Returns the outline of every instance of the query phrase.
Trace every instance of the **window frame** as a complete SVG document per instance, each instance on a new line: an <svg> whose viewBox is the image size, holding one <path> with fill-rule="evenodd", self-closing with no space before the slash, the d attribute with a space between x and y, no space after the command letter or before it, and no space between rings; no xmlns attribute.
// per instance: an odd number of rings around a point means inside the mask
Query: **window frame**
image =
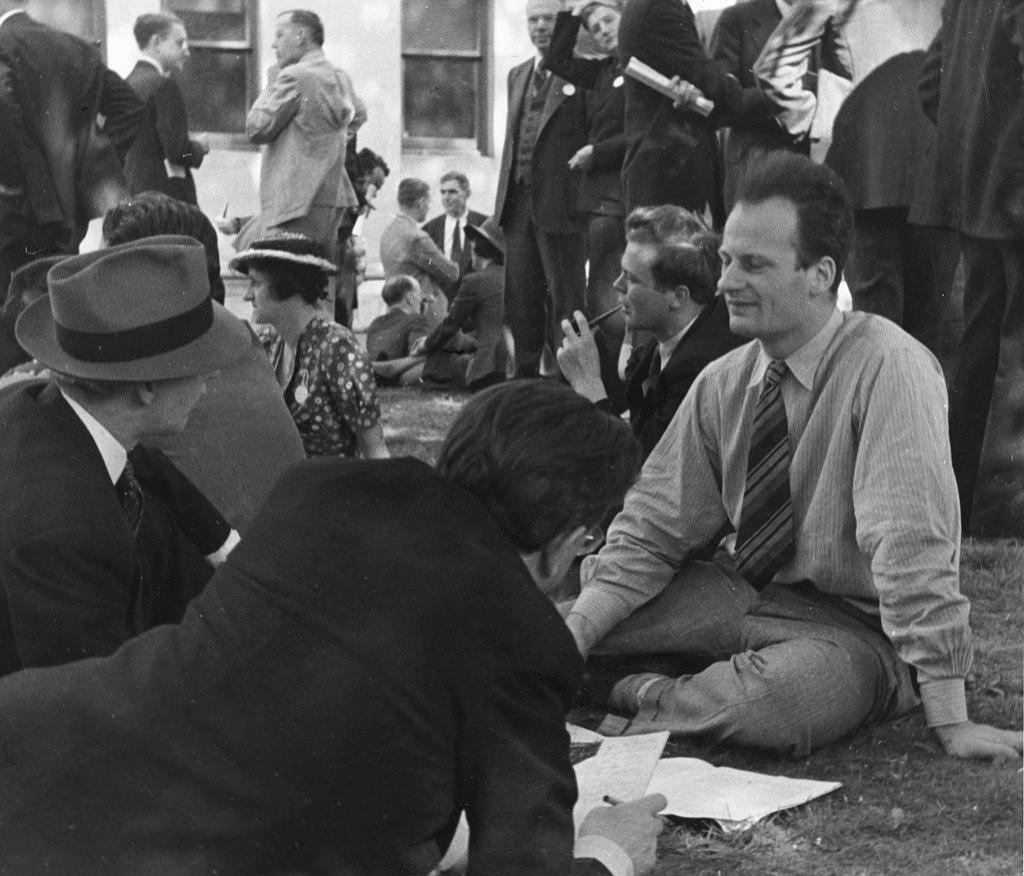
<svg viewBox="0 0 1024 876"><path fill-rule="evenodd" d="M400 7L401 21L400 79L401 83L401 142L403 154L459 153L486 156L494 155L494 148L492 127L494 66L493 59L494 0L474 0L480 7L479 50L407 50L405 36L405 3L410 0L402 0ZM460 138L405 135L405 72L407 58L434 60L474 59L478 61L475 116L476 136L472 138Z"/></svg>
<svg viewBox="0 0 1024 876"><path fill-rule="evenodd" d="M260 18L259 14L260 0L243 0L247 40L211 40L195 39L189 34L188 43L190 51L247 54L246 67L247 82L245 100L246 111L253 104L260 92L261 73L260 68ZM251 143L243 132L235 132L197 129L193 133L206 137L212 148L254 151L259 151L259 146ZM168 14L177 14L174 5L175 0L160 0L161 11Z"/></svg>

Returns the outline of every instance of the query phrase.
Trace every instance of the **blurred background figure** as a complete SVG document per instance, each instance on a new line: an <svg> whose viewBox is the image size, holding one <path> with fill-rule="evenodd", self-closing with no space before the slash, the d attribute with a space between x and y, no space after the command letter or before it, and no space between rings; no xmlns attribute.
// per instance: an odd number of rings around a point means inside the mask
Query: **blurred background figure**
<svg viewBox="0 0 1024 876"><path fill-rule="evenodd" d="M619 301L614 284L620 272L620 262L625 243L624 210L621 191L621 170L627 142L624 130L624 77L617 53L619 26L622 8L622 0L576 0L567 11L558 13L551 42L544 54L546 66L559 76L584 90L588 142L569 159L569 167L580 172L579 209L587 214L588 279L585 313L592 318L613 308ZM616 368L625 333L625 322L621 314L615 314L601 323L602 356L608 360L605 383L610 394L620 401L624 390ZM605 56L601 58L585 57L574 52L581 23Z"/></svg>
<svg viewBox="0 0 1024 876"><path fill-rule="evenodd" d="M440 193L444 213L426 222L422 227L446 257L459 266L459 280L472 269L472 253L466 238L466 225L479 226L486 220L487 216L468 208L468 200L471 194L469 179L461 172L452 170L445 173L440 180ZM449 303L454 293L452 288Z"/></svg>
<svg viewBox="0 0 1024 876"><path fill-rule="evenodd" d="M378 458L387 457L373 372L365 354L352 332L324 316L319 306L327 295L328 276L336 272L335 264L325 258L320 244L296 233L255 241L251 247L232 258L231 267L249 276L249 288L244 298L253 305L251 321L269 355L286 403L299 430L307 456L336 456Z"/></svg>
<svg viewBox="0 0 1024 876"><path fill-rule="evenodd" d="M95 48L83 40L35 21L25 12L26 0L0 0L0 57L5 68L5 124L16 124L3 132L5 165L0 194L0 292L6 293L13 270L44 255L77 253L90 219L100 216L129 192L121 163L141 123L145 108L128 85L105 66Z"/></svg>
<svg viewBox="0 0 1024 876"><path fill-rule="evenodd" d="M950 436L964 531L975 535L1024 537L1024 222L1024 165L1022 161L1022 77L1024 73L1024 2L1020 0L946 0L942 26L928 51L921 82L921 97L925 112L936 124L936 158L933 179L935 214L944 226L958 231L964 270L964 332L950 391Z"/></svg>
<svg viewBox="0 0 1024 876"><path fill-rule="evenodd" d="M190 138L184 99L173 75L182 73L189 54L186 29L180 19L170 14L152 13L139 16L133 30L140 52L140 58L126 80L146 106L146 112L137 136L126 156L126 172L132 192L158 191L191 204L197 204L196 190L191 170L199 167L210 148L206 142Z"/></svg>
<svg viewBox="0 0 1024 876"><path fill-rule="evenodd" d="M371 322L367 330L366 343L367 353L378 381L382 385L408 385L417 383L421 377L426 356L422 354L425 339L434 326L422 312L423 299L419 281L408 275L400 274L386 279L381 294L389 310Z"/></svg>

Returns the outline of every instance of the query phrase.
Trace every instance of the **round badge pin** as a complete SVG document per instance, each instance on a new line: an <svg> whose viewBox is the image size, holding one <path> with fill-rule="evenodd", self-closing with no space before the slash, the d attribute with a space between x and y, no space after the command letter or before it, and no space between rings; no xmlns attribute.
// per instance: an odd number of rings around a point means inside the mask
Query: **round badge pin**
<svg viewBox="0 0 1024 876"><path fill-rule="evenodd" d="M612 86L615 88L619 88L623 86L624 82L624 76L620 75L613 80Z"/></svg>
<svg viewBox="0 0 1024 876"><path fill-rule="evenodd" d="M294 399L300 405L305 403L309 397L309 389L303 384L299 385L294 392Z"/></svg>
<svg viewBox="0 0 1024 876"><path fill-rule="evenodd" d="M572 96L577 91L574 85L570 83L566 83L563 87L562 91L565 96Z"/></svg>

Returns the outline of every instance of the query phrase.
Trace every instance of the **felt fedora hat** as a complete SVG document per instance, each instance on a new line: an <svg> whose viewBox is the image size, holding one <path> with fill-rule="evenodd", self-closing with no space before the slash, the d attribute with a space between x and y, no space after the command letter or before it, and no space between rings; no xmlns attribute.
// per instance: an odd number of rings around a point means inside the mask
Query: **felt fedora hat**
<svg viewBox="0 0 1024 876"><path fill-rule="evenodd" d="M229 267L241 273L247 273L249 265L254 261L274 262L284 265L292 264L318 268L328 275L337 273L337 266L325 258L323 246L305 235L293 232L281 232L255 241L250 246L231 259Z"/></svg>
<svg viewBox="0 0 1024 876"><path fill-rule="evenodd" d="M205 249L191 237L169 235L146 238L63 259L49 269L47 280L49 293L28 306L16 323L16 336L24 350L54 371L79 378L114 381L148 381L196 376L227 367L240 359L251 346L250 333L244 323L210 298Z"/></svg>
<svg viewBox="0 0 1024 876"><path fill-rule="evenodd" d="M504 233L494 218L490 217L479 226L466 225L465 229L466 237L470 239L481 256L503 264L506 249Z"/></svg>

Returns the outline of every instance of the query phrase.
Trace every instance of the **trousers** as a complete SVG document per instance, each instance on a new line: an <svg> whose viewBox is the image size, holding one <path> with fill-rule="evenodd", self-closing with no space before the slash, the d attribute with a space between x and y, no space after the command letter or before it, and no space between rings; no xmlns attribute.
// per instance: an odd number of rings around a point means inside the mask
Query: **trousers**
<svg viewBox="0 0 1024 876"><path fill-rule="evenodd" d="M727 743L797 756L844 737L860 727L907 711L919 703L911 674L881 630L879 621L834 596L823 594L808 583L768 586L758 594L734 569L730 559L722 553L712 562L689 561L660 595L625 620L604 639L594 654L670 654L709 664L705 669L652 683L641 698L638 712L624 732L631 734L664 730L702 742Z"/></svg>

